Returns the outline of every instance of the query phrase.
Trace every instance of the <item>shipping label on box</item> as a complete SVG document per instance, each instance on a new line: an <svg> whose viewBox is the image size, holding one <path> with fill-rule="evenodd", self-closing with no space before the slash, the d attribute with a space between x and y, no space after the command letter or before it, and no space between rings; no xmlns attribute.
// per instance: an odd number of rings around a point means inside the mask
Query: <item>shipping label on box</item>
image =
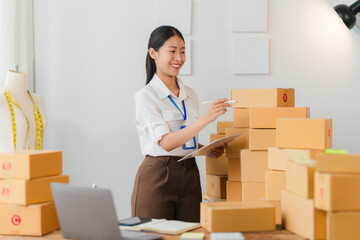
<svg viewBox="0 0 360 240"><path fill-rule="evenodd" d="M231 121L218 121L217 124L217 133L220 134L225 134L225 130L226 128L230 128L233 127L233 122Z"/></svg>
<svg viewBox="0 0 360 240"><path fill-rule="evenodd" d="M250 202L263 200L265 197L265 183L242 183L242 198L243 202Z"/></svg>
<svg viewBox="0 0 360 240"><path fill-rule="evenodd" d="M226 197L226 186L227 176L221 176L211 175L207 175L206 178L207 183L206 187L207 189L206 193L211 196L222 199L225 199Z"/></svg>
<svg viewBox="0 0 360 240"><path fill-rule="evenodd" d="M250 118L249 113L249 109L244 108L240 109L234 109L233 112L233 127L236 128L249 128L249 120Z"/></svg>
<svg viewBox="0 0 360 240"><path fill-rule="evenodd" d="M317 162L316 171L320 172L335 173L350 173L359 174L360 172L360 155L340 154L328 154L322 153L318 155L317 156Z"/></svg>
<svg viewBox="0 0 360 240"><path fill-rule="evenodd" d="M277 120L276 143L276 147L281 148L309 149L325 150L327 148L331 148L332 144L332 119L309 119L281 118Z"/></svg>
<svg viewBox="0 0 360 240"><path fill-rule="evenodd" d="M328 212L327 215L327 239L329 240L333 240L356 239L360 239L360 211L355 211L357 212Z"/></svg>
<svg viewBox="0 0 360 240"><path fill-rule="evenodd" d="M249 150L262 150L267 151L269 147L275 147L276 143L276 129L249 129Z"/></svg>
<svg viewBox="0 0 360 240"><path fill-rule="evenodd" d="M241 182L265 182L265 172L267 169L268 162L267 164L268 152L266 151L257 151L245 150L241 150L240 154L241 156L241 161L240 159L241 165L240 167L241 171Z"/></svg>
<svg viewBox="0 0 360 240"><path fill-rule="evenodd" d="M240 158L240 150L243 149L248 149L249 147L249 129L247 128L226 128L225 131L225 135L228 136L239 134L242 134L242 136L238 137L229 143L226 144L226 154L227 158Z"/></svg>
<svg viewBox="0 0 360 240"><path fill-rule="evenodd" d="M296 163L291 160L287 162L286 179L286 190L290 192L294 193L305 198L314 199L314 177L316 162L315 160L311 160L311 162L306 164L300 163Z"/></svg>
<svg viewBox="0 0 360 240"><path fill-rule="evenodd" d="M228 161L228 180L231 181L241 181L241 172L240 159L238 158L229 158Z"/></svg>
<svg viewBox="0 0 360 240"><path fill-rule="evenodd" d="M227 181L227 187L226 185L227 192L226 190L227 197L227 201L232 202L236 201L234 202L242 201L242 186L241 182L237 182Z"/></svg>
<svg viewBox="0 0 360 240"><path fill-rule="evenodd" d="M285 171L277 171L268 170L265 174L265 199L271 201L281 201L281 190L285 190L286 180L286 175Z"/></svg>

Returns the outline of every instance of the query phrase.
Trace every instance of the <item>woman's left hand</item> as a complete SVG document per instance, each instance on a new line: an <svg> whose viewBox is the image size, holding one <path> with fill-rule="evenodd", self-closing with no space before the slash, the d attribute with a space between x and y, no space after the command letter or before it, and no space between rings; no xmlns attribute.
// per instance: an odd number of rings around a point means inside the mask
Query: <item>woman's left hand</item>
<svg viewBox="0 0 360 240"><path fill-rule="evenodd" d="M223 145L209 150L207 156L211 158L217 158L221 156L224 152L225 146L226 146L224 143Z"/></svg>

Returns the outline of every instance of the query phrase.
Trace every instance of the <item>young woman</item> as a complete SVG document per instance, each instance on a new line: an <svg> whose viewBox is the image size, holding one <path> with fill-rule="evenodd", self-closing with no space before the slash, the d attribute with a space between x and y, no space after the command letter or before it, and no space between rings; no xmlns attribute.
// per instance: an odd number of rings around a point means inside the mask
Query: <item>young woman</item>
<svg viewBox="0 0 360 240"><path fill-rule="evenodd" d="M137 92L135 96L136 106L136 125L140 140L141 152L145 157L137 173L134 185L131 202L133 216L138 216L195 222L200 222L200 203L202 199L199 172L194 158L179 162L177 160L202 146L197 141L199 132L206 126L217 119L217 117L225 113L230 105L225 102L229 99L219 99L210 104L209 108L205 115L199 117L199 105L196 93L182 82L177 76L186 59L184 38L176 28L169 26L162 26L155 29L151 34L148 45L148 53L146 59L146 69L147 75L146 86ZM213 157L220 157L225 148L221 147L211 150L208 156Z"/></svg>

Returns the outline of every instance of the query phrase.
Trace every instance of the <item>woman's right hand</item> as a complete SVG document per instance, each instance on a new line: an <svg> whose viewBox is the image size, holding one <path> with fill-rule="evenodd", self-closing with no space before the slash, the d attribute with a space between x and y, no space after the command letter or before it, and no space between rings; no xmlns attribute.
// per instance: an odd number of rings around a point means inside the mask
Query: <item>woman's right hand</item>
<svg viewBox="0 0 360 240"><path fill-rule="evenodd" d="M221 98L223 99L219 99L211 103L208 110L202 117L203 119L209 123L213 122L214 121L221 115L225 114L227 111L227 107L231 107L231 105L227 103L224 103L229 100L225 98Z"/></svg>

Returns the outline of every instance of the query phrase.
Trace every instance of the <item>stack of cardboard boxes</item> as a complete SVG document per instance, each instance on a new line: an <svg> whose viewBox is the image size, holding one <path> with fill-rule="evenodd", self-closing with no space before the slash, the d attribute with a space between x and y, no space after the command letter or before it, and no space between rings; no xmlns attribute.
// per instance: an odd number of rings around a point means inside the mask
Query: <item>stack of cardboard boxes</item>
<svg viewBox="0 0 360 240"><path fill-rule="evenodd" d="M0 154L0 234L40 236L55 230L59 228L59 225L50 187L50 182L69 183L69 177L65 175L61 175L62 171L62 153L59 151L46 151L30 150L28 151L20 151Z"/></svg>

